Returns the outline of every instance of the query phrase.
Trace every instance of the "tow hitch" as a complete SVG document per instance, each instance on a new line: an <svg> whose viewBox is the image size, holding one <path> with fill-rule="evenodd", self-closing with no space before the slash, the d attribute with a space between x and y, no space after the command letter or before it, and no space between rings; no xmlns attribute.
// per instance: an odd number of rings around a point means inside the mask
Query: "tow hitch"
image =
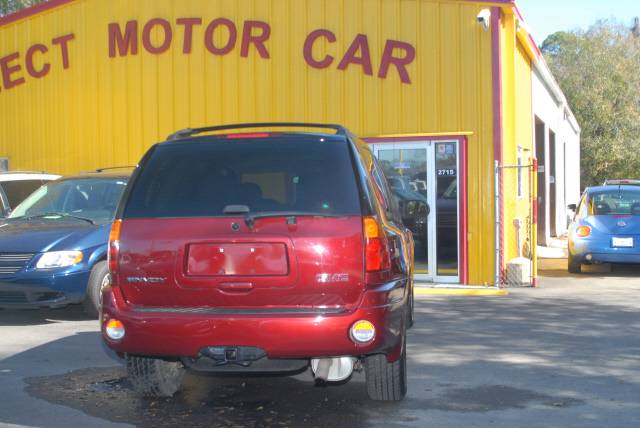
<svg viewBox="0 0 640 428"><path fill-rule="evenodd" d="M266 353L263 349L255 347L219 346L210 346L212 347L201 348L198 358L181 358L181 361L189 368L196 371L226 373L243 373L252 372L259 373L282 372L294 372L305 370L309 364L309 359L269 359Z"/></svg>
<svg viewBox="0 0 640 428"><path fill-rule="evenodd" d="M244 367L248 367L254 362L266 356L266 354L262 349L254 347L208 347L201 350L201 355L211 359L214 361L216 366L221 366L229 364L234 364Z"/></svg>

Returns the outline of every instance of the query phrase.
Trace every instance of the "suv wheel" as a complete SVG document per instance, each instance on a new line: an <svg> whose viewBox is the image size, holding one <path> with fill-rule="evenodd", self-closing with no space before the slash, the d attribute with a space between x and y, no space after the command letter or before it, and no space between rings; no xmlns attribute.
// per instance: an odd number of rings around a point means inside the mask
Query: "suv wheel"
<svg viewBox="0 0 640 428"><path fill-rule="evenodd" d="M100 262L96 263L91 271L87 286L86 295L85 299L83 303L85 313L90 316L96 318L99 316L101 305L102 287L109 283L109 272L106 260Z"/></svg>
<svg viewBox="0 0 640 428"><path fill-rule="evenodd" d="M370 399L380 401L400 401L405 397L407 390L406 355L406 335L403 341L403 347L401 355L399 359L393 363L389 363L385 355L381 354L372 355L365 358L365 371L367 390Z"/></svg>
<svg viewBox="0 0 640 428"><path fill-rule="evenodd" d="M580 262L575 260L572 254L569 251L568 258L568 269L569 273L581 273L581 264Z"/></svg>
<svg viewBox="0 0 640 428"><path fill-rule="evenodd" d="M171 397L180 389L185 372L184 366L179 362L167 361L155 358L127 355L126 356L126 366L128 377L133 386L134 390L142 395L156 397Z"/></svg>

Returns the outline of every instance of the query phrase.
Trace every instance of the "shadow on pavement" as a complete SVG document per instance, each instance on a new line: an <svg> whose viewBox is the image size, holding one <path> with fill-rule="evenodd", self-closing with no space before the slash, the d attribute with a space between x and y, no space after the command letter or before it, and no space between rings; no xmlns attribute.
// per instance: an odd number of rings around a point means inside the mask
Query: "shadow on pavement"
<svg viewBox="0 0 640 428"><path fill-rule="evenodd" d="M417 411L476 412L525 408L530 404L536 403L549 407L567 407L581 404L580 400L567 397L561 399L523 389L499 385L450 389L445 394L419 400L410 396L403 403L377 403L369 401L365 394L361 374L347 384L333 387L315 387L312 382L295 377L233 377L215 378L191 374L187 376L182 390L172 398L155 399L138 397L130 388L122 369L80 369L68 375L28 379L27 393L53 403L65 405L84 411L93 416L112 421L130 423L140 427L170 427L187 425L191 427L309 427L332 426L365 427L377 423L386 426L393 426L420 421L420 416L410 414Z"/></svg>
<svg viewBox="0 0 640 428"><path fill-rule="evenodd" d="M71 305L64 308L54 309L26 309L22 310L14 309L0 309L0 326L19 326L38 325L56 323L64 321L85 321L94 319L85 314L81 305Z"/></svg>
<svg viewBox="0 0 640 428"><path fill-rule="evenodd" d="M561 278L565 277L579 279L591 279L598 278L602 279L613 278L640 278L640 264L612 264L590 265L583 265L582 269L582 273L578 274L569 273L567 267L567 259L539 259L538 263L539 271L539 276L555 278Z"/></svg>
<svg viewBox="0 0 640 428"><path fill-rule="evenodd" d="M534 289L530 295L511 296L503 299L422 298L416 307L417 322L409 337L409 396L402 403L380 403L367 400L363 374L356 374L348 384L334 387L315 387L308 372L294 377L272 378L218 378L189 374L181 392L171 399L147 399L136 396L131 390L121 368L87 368L60 375L26 379L28 393L35 397L76 409L106 420L131 423L143 427L191 426L196 427L238 426L246 427L385 426L424 425L430 414L447 418L451 426L459 426L461 415L513 409L520 411L500 413L501 423L520 425L521 412L543 411L550 418L562 413L548 414L550 409L560 412L588 405L595 406L595 411L571 413L576 426L607 426L612 411L627 423L635 417L623 409L635 406L640 392L640 369L638 364L640 319L637 305L613 305L571 298L540 298ZM14 356L4 362L52 352L53 348L66 347L67 337ZM18 424L29 422L2 417L0 421ZM553 425L553 419L545 419L544 424ZM600 408L599 400L607 403Z"/></svg>

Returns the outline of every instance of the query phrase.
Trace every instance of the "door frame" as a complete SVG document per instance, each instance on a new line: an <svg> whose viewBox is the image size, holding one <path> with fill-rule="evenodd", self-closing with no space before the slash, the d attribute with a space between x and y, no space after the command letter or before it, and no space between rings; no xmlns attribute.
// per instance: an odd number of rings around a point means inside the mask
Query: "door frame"
<svg viewBox="0 0 640 428"><path fill-rule="evenodd" d="M435 245L435 210L432 208L435 207L434 184L434 174L427 173L434 170L434 145L432 141L425 139L424 140L409 142L395 142L373 143L371 145L374 156L379 159L378 154L379 150L424 150L426 165L426 172L427 202L431 210L431 214L427 216L427 273L421 272L414 272L414 278L419 281L428 282L436 282L436 269L436 253L437 249Z"/></svg>
<svg viewBox="0 0 640 428"><path fill-rule="evenodd" d="M535 116L534 121L534 138L535 142L536 158L538 162L538 170L534 172L537 174L537 204L538 208L537 213L537 241L538 245L547 246L547 207L547 197L546 184L547 186L546 172L547 158L546 160L547 132L547 125L539 117Z"/></svg>
<svg viewBox="0 0 640 428"><path fill-rule="evenodd" d="M468 255L468 180L467 176L468 158L468 144L467 135L447 135L385 136L365 138L363 140L371 145L374 152L385 144L393 145L400 149L411 149L422 143L427 151L427 169L432 171L431 177L427 173L427 186L431 191L428 198L430 206L435 207L435 143L457 143L458 181L458 276L437 276L437 251L435 238L428 243L429 249L429 274L415 274L415 280L440 283L452 283L469 284ZM429 236L436 236L436 224L435 215L428 218Z"/></svg>

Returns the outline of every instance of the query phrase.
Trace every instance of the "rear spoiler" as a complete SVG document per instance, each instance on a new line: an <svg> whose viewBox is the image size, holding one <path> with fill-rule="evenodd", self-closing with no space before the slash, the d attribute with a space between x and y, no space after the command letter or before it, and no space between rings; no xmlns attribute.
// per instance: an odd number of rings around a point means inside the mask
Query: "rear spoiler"
<svg viewBox="0 0 640 428"><path fill-rule="evenodd" d="M350 136L350 133L346 128L340 125L334 124L302 123L296 122L277 122L273 123L253 123L235 124L195 128L189 128L177 131L169 136L166 140L176 140L190 137L201 133L210 132L230 130L254 128L281 128L285 127L290 128L312 128L331 129L336 131L336 135Z"/></svg>

